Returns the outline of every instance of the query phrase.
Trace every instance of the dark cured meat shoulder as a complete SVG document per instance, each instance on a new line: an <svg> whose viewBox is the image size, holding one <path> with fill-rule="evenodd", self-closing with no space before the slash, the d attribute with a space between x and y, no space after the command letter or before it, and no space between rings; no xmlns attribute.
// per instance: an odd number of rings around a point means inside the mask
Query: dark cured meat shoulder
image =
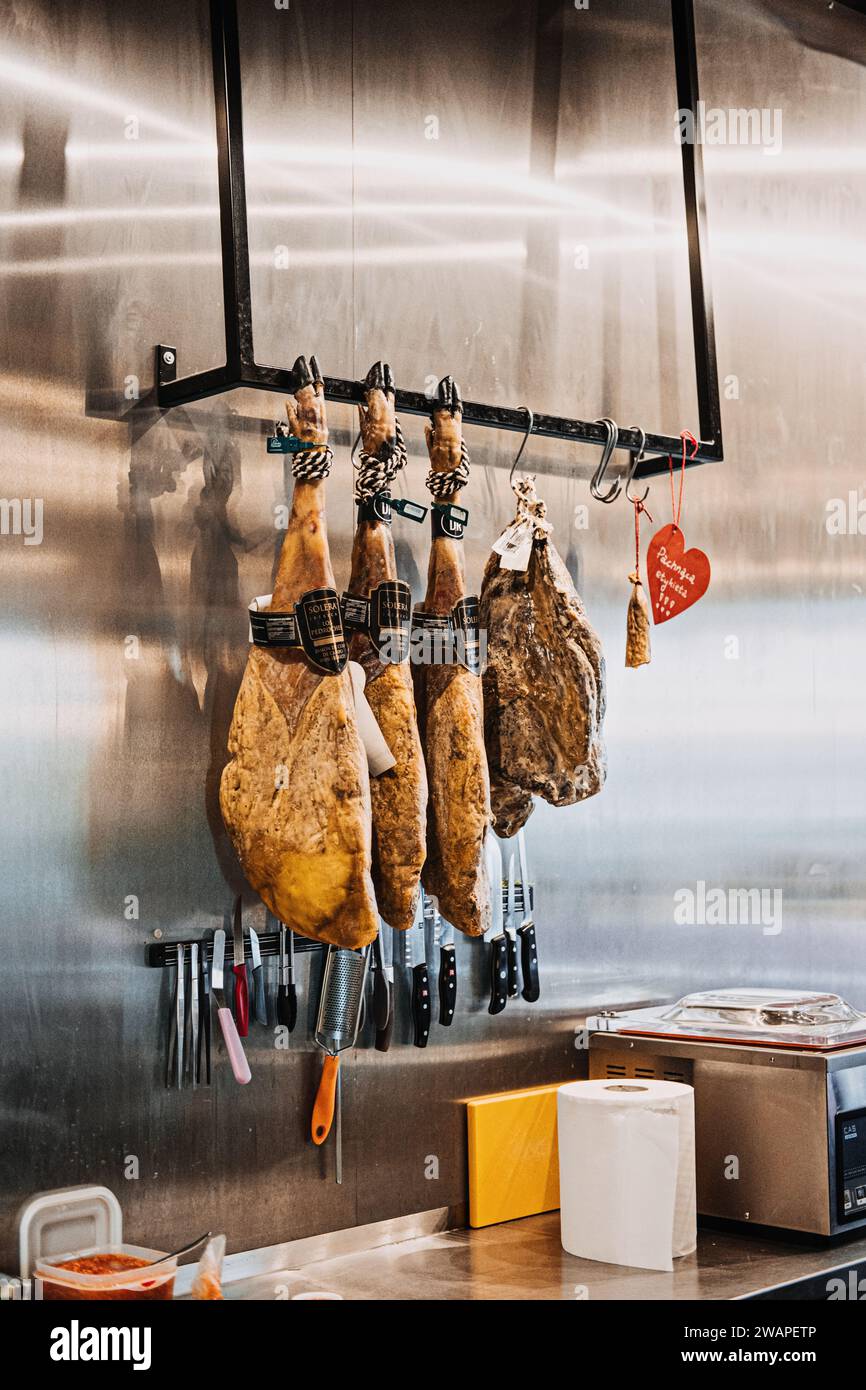
<svg viewBox="0 0 866 1390"><path fill-rule="evenodd" d="M606 765L601 729L605 708L605 666L601 646L563 562L547 536L534 541L526 573L501 568L497 552L488 561L482 586L480 622L487 633L487 666L483 680L486 749L491 780L491 803L496 833L508 838L523 826L531 813L534 794L557 806L572 804L597 793L605 781Z"/></svg>

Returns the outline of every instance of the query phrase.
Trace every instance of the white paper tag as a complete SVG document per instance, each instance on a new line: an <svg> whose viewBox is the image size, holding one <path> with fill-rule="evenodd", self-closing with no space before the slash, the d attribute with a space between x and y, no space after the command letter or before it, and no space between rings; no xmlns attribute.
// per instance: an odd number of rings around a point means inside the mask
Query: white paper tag
<svg viewBox="0 0 866 1390"><path fill-rule="evenodd" d="M523 518L509 525L493 544L493 550L500 555L500 567L513 571L526 571L531 556L535 527L534 520Z"/></svg>
<svg viewBox="0 0 866 1390"><path fill-rule="evenodd" d="M248 605L250 610L255 611L267 610L271 606L272 598L272 594L254 597ZM253 645L253 636L251 624L248 629L248 639L250 644Z"/></svg>

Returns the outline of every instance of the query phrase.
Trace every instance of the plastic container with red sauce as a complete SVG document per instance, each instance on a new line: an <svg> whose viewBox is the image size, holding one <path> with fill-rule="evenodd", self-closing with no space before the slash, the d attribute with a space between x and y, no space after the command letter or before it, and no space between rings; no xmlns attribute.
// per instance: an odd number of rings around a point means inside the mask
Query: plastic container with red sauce
<svg viewBox="0 0 866 1390"><path fill-rule="evenodd" d="M162 1301L173 1299L176 1260L167 1260L153 1275L148 1275L148 1267L165 1257L165 1252L125 1244L96 1247L64 1255L37 1258L34 1272L41 1285L41 1296L44 1301L89 1300L111 1300Z"/></svg>

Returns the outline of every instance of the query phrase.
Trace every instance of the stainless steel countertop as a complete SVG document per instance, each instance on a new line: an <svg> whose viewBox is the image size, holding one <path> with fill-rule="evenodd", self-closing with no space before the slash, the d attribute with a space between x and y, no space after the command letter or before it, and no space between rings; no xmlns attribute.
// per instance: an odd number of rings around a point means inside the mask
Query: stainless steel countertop
<svg viewBox="0 0 866 1390"><path fill-rule="evenodd" d="M558 1211L480 1230L455 1230L422 1237L240 1281L225 1288L227 1299L287 1299L299 1292L317 1290L339 1294L347 1299L386 1300L727 1300L866 1258L866 1238L834 1247L816 1248L764 1237L701 1230L696 1253L676 1261L672 1273L639 1270L579 1259L566 1253L560 1245Z"/></svg>

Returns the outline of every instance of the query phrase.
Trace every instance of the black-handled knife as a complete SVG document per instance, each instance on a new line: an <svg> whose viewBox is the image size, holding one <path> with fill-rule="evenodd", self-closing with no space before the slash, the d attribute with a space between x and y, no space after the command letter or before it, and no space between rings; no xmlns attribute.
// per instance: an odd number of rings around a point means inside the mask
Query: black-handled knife
<svg viewBox="0 0 866 1390"><path fill-rule="evenodd" d="M533 922L518 929L518 935L520 939L521 961L521 968L523 981L522 996L528 1002L536 1002L540 996L540 985L538 963L536 931Z"/></svg>
<svg viewBox="0 0 866 1390"><path fill-rule="evenodd" d="M518 848L521 872L521 887L523 906L523 921L517 933L520 940L521 966L523 983L522 996L528 1002L536 1002L540 996L540 979L536 931L533 920L533 895L528 873L528 863L524 832L521 828L518 834Z"/></svg>
<svg viewBox="0 0 866 1390"><path fill-rule="evenodd" d="M430 1029L430 992L428 968L426 962L412 967L412 1000L413 1042L416 1047L423 1048L427 1046Z"/></svg>
<svg viewBox="0 0 866 1390"><path fill-rule="evenodd" d="M294 979L294 962L293 933L282 923L279 923L279 972L277 1002L277 1020L290 1033L295 1029L297 1018L297 997ZM287 930L288 932L288 952L287 949Z"/></svg>
<svg viewBox="0 0 866 1390"><path fill-rule="evenodd" d="M441 934L440 941L439 973L438 980L439 1004L439 1023L444 1026L450 1026L453 1022L455 1011L457 991L457 973L455 939L455 930L452 924L443 921L437 912L437 925Z"/></svg>
<svg viewBox="0 0 866 1390"><path fill-rule="evenodd" d="M413 1044L420 1048L426 1047L429 1040L431 1017L430 987L426 943L426 924L424 914L424 895L422 891L414 925L409 930L407 946L412 965L411 970L411 1014L413 1029ZM419 937L424 942L422 963L414 964L415 945Z"/></svg>
<svg viewBox="0 0 866 1390"><path fill-rule="evenodd" d="M491 939L489 960L490 976L490 998L488 1008L488 1014L495 1015L505 1010L508 996L508 941L506 935L503 933Z"/></svg>

